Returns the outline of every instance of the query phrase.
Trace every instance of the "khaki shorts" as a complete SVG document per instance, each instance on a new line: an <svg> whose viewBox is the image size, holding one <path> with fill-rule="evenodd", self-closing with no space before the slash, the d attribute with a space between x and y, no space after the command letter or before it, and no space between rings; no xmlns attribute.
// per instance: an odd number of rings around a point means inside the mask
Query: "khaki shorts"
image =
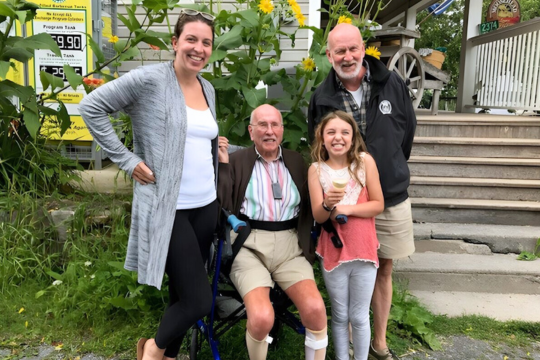
<svg viewBox="0 0 540 360"><path fill-rule="evenodd" d="M254 229L246 240L234 261L231 268L230 277L238 292L243 297L252 290L258 287L273 287L275 282L284 290L298 282L308 279L314 280L313 268L303 255L302 251L298 244L298 237L295 229L273 232ZM231 240L234 234L231 233Z"/></svg>
<svg viewBox="0 0 540 360"><path fill-rule="evenodd" d="M378 252L379 258L386 259L397 259L407 257L414 253L415 249L414 243L413 226L410 198L397 205L387 208L375 218L375 223L377 235L380 245Z"/></svg>

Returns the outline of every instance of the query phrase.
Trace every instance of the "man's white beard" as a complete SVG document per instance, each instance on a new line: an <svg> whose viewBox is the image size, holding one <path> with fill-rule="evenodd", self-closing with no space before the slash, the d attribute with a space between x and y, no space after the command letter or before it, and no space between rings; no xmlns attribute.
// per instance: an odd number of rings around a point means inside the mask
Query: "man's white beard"
<svg viewBox="0 0 540 360"><path fill-rule="evenodd" d="M334 66L334 70L335 70L339 77L339 78L349 80L357 78L360 72L362 66L358 66L358 62L356 62L356 68L354 72L344 72L342 68L343 64L340 65L342 66L336 67L338 66Z"/></svg>

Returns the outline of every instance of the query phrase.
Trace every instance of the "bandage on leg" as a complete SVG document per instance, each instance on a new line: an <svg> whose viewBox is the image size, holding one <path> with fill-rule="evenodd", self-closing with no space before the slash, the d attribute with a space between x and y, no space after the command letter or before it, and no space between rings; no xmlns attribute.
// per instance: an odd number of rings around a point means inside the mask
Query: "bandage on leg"
<svg viewBox="0 0 540 360"><path fill-rule="evenodd" d="M252 337L248 330L246 330L246 343L250 360L266 360L268 349L268 345L274 340L268 335L262 340L257 340Z"/></svg>
<svg viewBox="0 0 540 360"><path fill-rule="evenodd" d="M324 360L326 355L326 348L328 344L327 328L326 327L322 330L318 331L311 330L306 328L305 351L305 360Z"/></svg>

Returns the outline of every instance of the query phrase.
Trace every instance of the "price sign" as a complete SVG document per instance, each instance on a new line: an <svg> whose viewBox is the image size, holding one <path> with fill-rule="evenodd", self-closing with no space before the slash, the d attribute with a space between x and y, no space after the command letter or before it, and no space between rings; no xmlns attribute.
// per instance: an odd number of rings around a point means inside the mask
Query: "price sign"
<svg viewBox="0 0 540 360"><path fill-rule="evenodd" d="M40 71L42 71L46 72L55 76L62 77L64 81L67 81L66 77L64 73L63 66L57 66L43 65L40 67ZM75 73L82 76L82 67L72 67L75 71Z"/></svg>
<svg viewBox="0 0 540 360"><path fill-rule="evenodd" d="M480 34L484 34L498 29L499 27L499 23L496 19L495 21L492 21L480 24Z"/></svg>
<svg viewBox="0 0 540 360"><path fill-rule="evenodd" d="M77 50L82 51L82 35L72 34L62 34L50 33L51 37L55 40L61 51L62 50Z"/></svg>
<svg viewBox="0 0 540 360"><path fill-rule="evenodd" d="M69 65L74 69L75 73L82 76L92 71L93 55L87 39L87 34L92 34L92 0L32 0L41 7L37 11L31 25L27 27L29 35L47 33L54 39L61 51L61 56L56 55L47 49L41 49L35 50L35 56L29 63L29 79L30 85L35 87L37 93L50 92L50 88L44 90L40 76L40 72L45 72L63 79L66 85L68 85L64 70L64 65ZM60 93L57 98L63 102L73 122L71 128L67 130L61 139L84 141L93 139L81 120L78 105L85 95L84 86L80 86L76 89L68 88ZM52 130L47 131L47 136L52 139L60 139L55 133L54 124L50 124ZM51 102L47 106L56 107L57 103Z"/></svg>

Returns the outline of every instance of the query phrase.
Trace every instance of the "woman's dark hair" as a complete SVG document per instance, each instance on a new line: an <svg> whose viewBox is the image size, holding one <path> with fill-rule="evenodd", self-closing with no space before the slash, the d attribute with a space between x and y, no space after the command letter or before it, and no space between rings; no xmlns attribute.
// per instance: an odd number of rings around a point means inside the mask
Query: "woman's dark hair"
<svg viewBox="0 0 540 360"><path fill-rule="evenodd" d="M176 23L174 31L174 36L179 40L180 35L183 31L186 24L192 22L201 22L207 24L211 28L212 32L212 41L214 40L215 34L214 26L214 22L203 17L200 13L196 15L189 15L185 13L181 12Z"/></svg>

